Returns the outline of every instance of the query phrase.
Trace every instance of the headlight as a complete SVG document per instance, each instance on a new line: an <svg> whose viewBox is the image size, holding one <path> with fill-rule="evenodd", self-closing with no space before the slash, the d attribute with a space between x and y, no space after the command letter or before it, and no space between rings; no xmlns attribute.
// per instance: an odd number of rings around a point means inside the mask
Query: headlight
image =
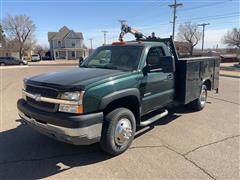
<svg viewBox="0 0 240 180"><path fill-rule="evenodd" d="M26 91L26 79L24 79L23 81L22 95L22 97L25 101L26 100L26 96L23 92L24 91Z"/></svg>
<svg viewBox="0 0 240 180"><path fill-rule="evenodd" d="M63 112L76 113L83 113L83 106L82 102L84 93L84 91L79 92L77 91L75 92L66 92L61 95L61 99L63 100L74 101L72 102L77 102L77 104L76 105L62 104L59 105L59 111Z"/></svg>
<svg viewBox="0 0 240 180"><path fill-rule="evenodd" d="M66 92L61 95L61 99L66 100L70 100L79 101L80 99L80 92L76 91L78 92Z"/></svg>

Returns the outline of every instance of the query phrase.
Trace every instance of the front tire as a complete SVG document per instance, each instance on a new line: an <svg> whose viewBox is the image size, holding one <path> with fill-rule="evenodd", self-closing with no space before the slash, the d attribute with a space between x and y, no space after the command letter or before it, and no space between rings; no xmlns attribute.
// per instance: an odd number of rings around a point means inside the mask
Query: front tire
<svg viewBox="0 0 240 180"><path fill-rule="evenodd" d="M114 155L118 155L122 153L128 149L132 142L133 141L136 129L136 121L134 115L129 109L123 108L117 108L111 112L106 115L104 125L103 123L103 127L102 134L100 144L101 148L108 153Z"/></svg>
<svg viewBox="0 0 240 180"><path fill-rule="evenodd" d="M207 99L207 88L205 84L203 84L201 88L201 91L198 99L194 100L191 104L190 102L190 107L194 110L200 111L201 110L205 107Z"/></svg>

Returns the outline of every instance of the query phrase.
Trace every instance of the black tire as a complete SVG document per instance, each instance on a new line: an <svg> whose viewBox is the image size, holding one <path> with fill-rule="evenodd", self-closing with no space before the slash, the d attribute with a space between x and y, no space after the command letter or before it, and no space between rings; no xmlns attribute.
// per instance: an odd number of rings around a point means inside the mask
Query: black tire
<svg viewBox="0 0 240 180"><path fill-rule="evenodd" d="M135 133L136 129L136 121L134 115L129 109L123 108L118 108L114 110L106 115L103 125L102 136L101 135L100 145L102 149L103 150L108 153L112 155L118 155L126 151L131 144L134 138ZM118 144L118 142L116 142L116 128L118 123L124 119L127 119L131 124L131 136L121 145Z"/></svg>
<svg viewBox="0 0 240 180"><path fill-rule="evenodd" d="M0 66L5 66L5 63L0 63Z"/></svg>
<svg viewBox="0 0 240 180"><path fill-rule="evenodd" d="M21 63L18 65L22 66L25 64Z"/></svg>
<svg viewBox="0 0 240 180"><path fill-rule="evenodd" d="M189 106L190 107L194 110L199 111L203 109L205 107L207 99L207 88L205 84L203 84L201 88L201 92L200 93L199 98L190 103ZM205 93L205 97L203 99L202 95L204 95L201 93Z"/></svg>

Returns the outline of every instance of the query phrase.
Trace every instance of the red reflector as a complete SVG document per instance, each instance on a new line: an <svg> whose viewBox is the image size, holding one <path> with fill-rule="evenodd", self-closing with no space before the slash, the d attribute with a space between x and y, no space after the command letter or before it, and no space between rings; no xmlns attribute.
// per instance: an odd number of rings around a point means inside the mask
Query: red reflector
<svg viewBox="0 0 240 180"><path fill-rule="evenodd" d="M112 45L117 45L126 44L126 42L120 42L122 41L118 42L113 42Z"/></svg>

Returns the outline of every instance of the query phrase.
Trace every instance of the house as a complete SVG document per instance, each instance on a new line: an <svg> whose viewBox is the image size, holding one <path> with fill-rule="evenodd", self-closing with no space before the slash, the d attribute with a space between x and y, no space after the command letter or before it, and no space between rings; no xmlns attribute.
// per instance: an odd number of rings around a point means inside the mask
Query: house
<svg viewBox="0 0 240 180"><path fill-rule="evenodd" d="M79 57L84 57L88 56L88 50L86 46L84 45L83 40L83 34L80 32L75 32L67 27L65 26L64 26L57 32L48 32L48 38L51 55L54 59L79 59Z"/></svg>
<svg viewBox="0 0 240 180"><path fill-rule="evenodd" d="M220 55L220 58L222 63L229 62L239 62L239 60L237 54L222 54L224 55Z"/></svg>
<svg viewBox="0 0 240 180"><path fill-rule="evenodd" d="M0 44L0 56L12 56L18 58L19 58L19 52L17 52L17 50L12 48L10 45L5 42L1 43Z"/></svg>
<svg viewBox="0 0 240 180"><path fill-rule="evenodd" d="M11 52L12 53L10 49L4 47L0 47L0 56L11 56Z"/></svg>
<svg viewBox="0 0 240 180"><path fill-rule="evenodd" d="M180 56L181 55L189 55L189 51L191 47L190 43L181 41L175 41L174 44L175 42L176 49Z"/></svg>

